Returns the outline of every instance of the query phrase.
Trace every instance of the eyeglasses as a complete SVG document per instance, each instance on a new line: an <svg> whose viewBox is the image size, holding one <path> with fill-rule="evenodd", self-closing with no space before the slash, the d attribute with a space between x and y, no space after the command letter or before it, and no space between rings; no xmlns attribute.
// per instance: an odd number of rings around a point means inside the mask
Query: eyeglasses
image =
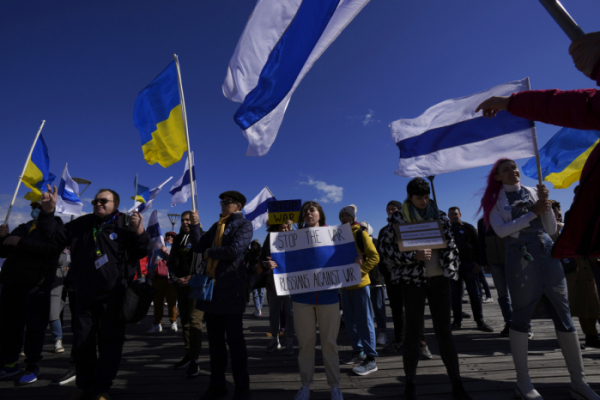
<svg viewBox="0 0 600 400"><path fill-rule="evenodd" d="M109 202L114 202L114 200L109 200L105 198L101 198L99 199L95 199L91 201L91 203L94 207L95 206L99 203L103 205L105 205Z"/></svg>
<svg viewBox="0 0 600 400"><path fill-rule="evenodd" d="M222 205L229 205L235 203L236 203L236 201L231 199L223 199L225 200L221 200L220 203Z"/></svg>

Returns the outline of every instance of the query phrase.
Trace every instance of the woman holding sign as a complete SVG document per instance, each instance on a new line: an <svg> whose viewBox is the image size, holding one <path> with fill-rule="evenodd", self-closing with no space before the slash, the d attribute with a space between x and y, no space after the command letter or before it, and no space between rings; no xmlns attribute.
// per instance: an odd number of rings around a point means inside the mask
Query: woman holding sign
<svg viewBox="0 0 600 400"><path fill-rule="evenodd" d="M512 321L510 327L510 345L517 376L516 393L521 399L532 400L542 400L541 396L534 388L529 377L527 361L528 343L528 330L531 318L538 302L545 295L551 305L550 314L553 320L557 337L571 377L571 397L578 399L600 399L584 380L584 372L578 337L572 321L568 302L566 280L560 261L551 257L553 242L549 235L556 233L557 223L548 198L549 190L543 185L538 185L536 189L522 186L520 182L520 173L515 161L508 159L500 159L494 165L487 179L487 185L481 203L485 225L492 227L498 236L506 238L506 273L513 310Z"/></svg>
<svg viewBox="0 0 600 400"><path fill-rule="evenodd" d="M407 186L407 198L402 205L402 209L391 214L388 218L388 225L381 231L380 244L382 259L392 266L391 281L400 282L405 309L406 331L403 359L406 381L404 399L416 399L415 379L419 357L420 340L424 331L424 319L425 301L428 301L435 333L439 344L440 352L453 388L453 398L457 400L472 400L464 388L461 380L457 353L452 336L450 313L450 280L457 280L459 262L458 253L452 234L450 221L443 212L439 211L435 203L430 198L430 186L423 178L414 178ZM396 230L404 224L423 222L428 221L440 221L447 247L436 249L424 249L412 251L400 251Z"/></svg>

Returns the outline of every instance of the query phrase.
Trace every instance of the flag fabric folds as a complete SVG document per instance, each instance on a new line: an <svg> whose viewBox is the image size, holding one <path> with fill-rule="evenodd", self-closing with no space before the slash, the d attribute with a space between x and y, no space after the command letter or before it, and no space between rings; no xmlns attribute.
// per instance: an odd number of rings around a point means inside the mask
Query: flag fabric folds
<svg viewBox="0 0 600 400"><path fill-rule="evenodd" d="M180 160L187 149L187 143L181 109L181 104L176 64L174 60L144 89L138 95L134 109L134 124L139 131L145 160L150 164L158 163L165 168Z"/></svg>
<svg viewBox="0 0 600 400"><path fill-rule="evenodd" d="M171 206L174 207L179 204L185 204L191 195L191 183L189 167L189 159L186 159L186 162L184 170L184 174L174 183L169 192L173 196L172 199ZM194 157L193 152L191 152L192 168L192 172L194 179L194 188L196 188L195 180L196 176L194 161Z"/></svg>
<svg viewBox="0 0 600 400"><path fill-rule="evenodd" d="M162 183L158 186L154 188L149 190L148 198L146 202L141 202L136 200L135 205L128 211L136 211L142 214L152 208L153 201L158 195L161 191L163 186L173 178L171 177Z"/></svg>
<svg viewBox="0 0 600 400"><path fill-rule="evenodd" d="M512 81L469 96L444 101L428 109L419 117L412 119L401 119L390 123L392 137L400 151L399 167L394 173L406 177L416 177L429 176L492 164L499 158L504 157L517 159L534 156L533 138L534 130L533 122L513 115L505 111L500 111L495 118L484 118L481 112L475 113L477 106L491 96L507 96L519 91L528 90L528 78L518 81Z"/></svg>
<svg viewBox="0 0 600 400"><path fill-rule="evenodd" d="M247 203L243 209L244 217L248 220L252 222L253 230L255 231L264 225L268 219L268 203L276 200L275 198L266 186L254 199Z"/></svg>
<svg viewBox="0 0 600 400"><path fill-rule="evenodd" d="M296 88L314 63L368 2L370 0L259 0L239 40L230 62L223 88L224 95L231 100L243 103L234 116L234 120L241 128L249 143L247 156L261 156L267 153L275 139L289 101Z"/></svg>
<svg viewBox="0 0 600 400"><path fill-rule="evenodd" d="M580 130L569 128L563 128L556 133L539 151L541 169L544 180L552 183L556 189L563 189L567 188L580 179L583 167L591 152L598 144L600 140L600 131L590 130ZM537 167L535 158L531 158L523 167L522 170L525 175L533 179L538 179Z"/></svg>
<svg viewBox="0 0 600 400"><path fill-rule="evenodd" d="M47 184L51 184L54 180L56 176L49 172L49 159L48 150L42 135L40 135L34 146L30 159L28 161L22 181L31 191L24 196L25 199L39 202L41 199L41 194Z"/></svg>
<svg viewBox="0 0 600 400"><path fill-rule="evenodd" d="M160 246L160 247L164 246L164 241L158 220L158 215L157 210L154 210L151 215L149 220L148 225L146 230L150 236L150 244L149 248L154 249Z"/></svg>
<svg viewBox="0 0 600 400"><path fill-rule="evenodd" d="M141 203L145 203L149 200L150 190L149 188L139 184L134 181L134 184L136 188L136 194L135 198L131 196L131 199L133 199L137 202Z"/></svg>
<svg viewBox="0 0 600 400"><path fill-rule="evenodd" d="M70 176L67 164L65 168L59 184L56 207L56 211L58 214L73 215L81 215L82 213L83 204L79 197L79 186Z"/></svg>

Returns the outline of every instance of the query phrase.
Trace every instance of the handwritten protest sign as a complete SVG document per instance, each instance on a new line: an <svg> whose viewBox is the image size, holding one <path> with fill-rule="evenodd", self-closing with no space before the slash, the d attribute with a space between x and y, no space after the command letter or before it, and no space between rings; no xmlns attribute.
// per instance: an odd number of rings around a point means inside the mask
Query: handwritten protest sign
<svg viewBox="0 0 600 400"><path fill-rule="evenodd" d="M396 235L398 239L398 244L400 251L411 251L427 249L437 249L446 248L447 244L440 220L422 222L401 224L395 224Z"/></svg>
<svg viewBox="0 0 600 400"><path fill-rule="evenodd" d="M289 220L297 224L300 216L301 204L301 200L285 200L281 201L273 201L268 203L268 221L269 225L282 224Z"/></svg>
<svg viewBox="0 0 600 400"><path fill-rule="evenodd" d="M360 265L353 263L358 254L350 225L345 225L310 228L287 232L271 233L270 240L271 259L277 263L278 267L273 270L276 289L279 296L352 286L361 282L361 276Z"/></svg>

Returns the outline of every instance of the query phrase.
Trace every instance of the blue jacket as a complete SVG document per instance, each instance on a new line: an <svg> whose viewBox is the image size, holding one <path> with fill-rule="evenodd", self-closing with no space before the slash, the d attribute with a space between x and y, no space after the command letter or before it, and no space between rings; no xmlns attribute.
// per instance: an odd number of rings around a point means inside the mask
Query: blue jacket
<svg viewBox="0 0 600 400"><path fill-rule="evenodd" d="M253 230L251 222L245 219L242 213L232 213L226 222L221 247L212 247L216 234L217 222L207 232L202 233L198 225L190 225L190 242L195 253L203 253L206 249L208 257L219 261L216 270L212 298L211 302L197 302L197 308L215 314L236 314L245 312L247 282L246 273L246 267L244 262L245 252L252 240Z"/></svg>

